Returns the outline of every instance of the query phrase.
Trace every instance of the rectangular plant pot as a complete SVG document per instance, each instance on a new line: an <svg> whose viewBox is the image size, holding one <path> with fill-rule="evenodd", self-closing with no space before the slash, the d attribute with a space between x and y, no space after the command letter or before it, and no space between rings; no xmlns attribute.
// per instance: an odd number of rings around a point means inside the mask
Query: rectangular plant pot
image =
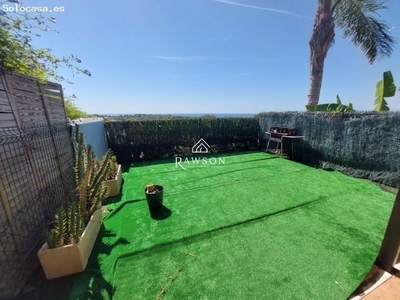
<svg viewBox="0 0 400 300"><path fill-rule="evenodd" d="M44 244L38 252L38 256L46 277L48 279L52 279L56 278L81 272L85 269L95 241L102 223L102 209L98 209L92 216L83 233L79 242L75 244L66 245L58 248L49 249L47 243Z"/></svg>
<svg viewBox="0 0 400 300"><path fill-rule="evenodd" d="M104 181L104 184L109 188L109 192L107 197L112 197L118 195L120 192L120 190L122 182L122 177L121 166L119 163L117 166L117 177L116 179Z"/></svg>

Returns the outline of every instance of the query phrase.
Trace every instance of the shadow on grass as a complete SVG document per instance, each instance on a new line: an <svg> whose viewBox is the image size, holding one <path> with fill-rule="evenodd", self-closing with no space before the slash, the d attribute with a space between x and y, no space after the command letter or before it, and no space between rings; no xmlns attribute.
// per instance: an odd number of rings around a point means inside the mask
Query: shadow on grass
<svg viewBox="0 0 400 300"><path fill-rule="evenodd" d="M111 231L105 229L104 224L103 224L100 229L98 236L94 245L92 253L89 259L88 265L85 271L76 278L75 285L72 296L78 299L103 299L103 295L106 293L109 299L112 299L115 289L112 284L104 276L101 269L101 264L102 258L109 256L114 248L121 244L125 245L130 243L125 238L119 238L112 243L108 244L103 242L108 238L116 237L116 234Z"/></svg>
<svg viewBox="0 0 400 300"><path fill-rule="evenodd" d="M103 299L102 292L105 291L111 300L114 293L114 289L111 283L104 278L100 267L100 262L102 257L110 255L112 249L120 244L128 244L129 242L125 239L121 238L110 244L104 244L103 239L109 237L114 237L117 235L105 229L104 225L102 225L92 251L86 270L82 273L49 280L45 278L42 268L39 266L31 276L30 280L26 283L19 295L8 299L11 300L29 300L58 299L62 300L77 299ZM73 295L77 297L70 297Z"/></svg>
<svg viewBox="0 0 400 300"><path fill-rule="evenodd" d="M171 216L172 212L172 211L163 205L161 207L155 210L151 211L151 218L155 220L162 220L166 219Z"/></svg>
<svg viewBox="0 0 400 300"><path fill-rule="evenodd" d="M71 298L69 296L73 288L74 282L76 276L74 275L67 276L50 280L46 279L43 271L41 266L39 265L32 274L27 282L22 289L19 295L11 298L5 298L11 300L34 300L51 299L68 300Z"/></svg>
<svg viewBox="0 0 400 300"><path fill-rule="evenodd" d="M144 198L138 198L140 199L135 199L127 200L123 202L121 202L121 204L116 207L112 209L109 209L109 213L103 216L103 221L111 217L121 210L122 209L127 205L133 203L139 202L142 201L146 201L146 199Z"/></svg>
<svg viewBox="0 0 400 300"><path fill-rule="evenodd" d="M106 205L118 203L121 201L122 196L121 192L119 195L112 197L107 198L106 201L103 202L103 205Z"/></svg>
<svg viewBox="0 0 400 300"><path fill-rule="evenodd" d="M245 224L249 224L256 223L271 217L286 213L312 205L318 202L325 201L328 199L323 196L321 196L303 203L297 204L283 209L279 209L271 212L247 219L208 230L201 232L182 237L177 239L155 244L149 247L125 253L120 253L117 260L134 256L141 253L154 251L170 245L175 245L189 241L193 243L194 241L206 239L210 237L210 235L217 234L229 229L231 229Z"/></svg>

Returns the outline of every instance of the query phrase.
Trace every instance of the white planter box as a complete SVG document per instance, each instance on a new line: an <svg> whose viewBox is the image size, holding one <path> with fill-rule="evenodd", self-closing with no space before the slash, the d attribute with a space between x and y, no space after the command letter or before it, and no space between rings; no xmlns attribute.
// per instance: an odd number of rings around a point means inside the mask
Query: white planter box
<svg viewBox="0 0 400 300"><path fill-rule="evenodd" d="M38 252L38 256L46 277L48 279L52 279L56 278L81 272L85 269L95 241L102 223L102 209L98 209L92 216L83 233L80 240L77 244L72 244L52 249L49 249L47 243L44 244Z"/></svg>
<svg viewBox="0 0 400 300"><path fill-rule="evenodd" d="M113 180L110 180L104 181L104 184L109 187L109 192L107 197L112 197L118 195L120 192L120 190L122 182L122 177L121 166L119 163L117 166L117 178Z"/></svg>

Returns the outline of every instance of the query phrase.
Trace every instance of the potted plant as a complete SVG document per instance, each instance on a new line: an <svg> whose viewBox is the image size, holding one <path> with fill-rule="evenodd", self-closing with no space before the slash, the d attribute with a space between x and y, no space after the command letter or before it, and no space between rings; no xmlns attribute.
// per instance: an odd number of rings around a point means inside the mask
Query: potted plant
<svg viewBox="0 0 400 300"><path fill-rule="evenodd" d="M162 207L163 199L163 186L159 185L155 185L151 183L147 184L147 185L145 189L145 193L148 205L150 212L154 211Z"/></svg>
<svg viewBox="0 0 400 300"><path fill-rule="evenodd" d="M77 188L77 199L74 199L65 205L58 208L56 212L55 218L50 227L46 232L46 241L37 253L47 280L81 272L85 269L96 238L102 223L102 202L106 197L108 193L108 189L103 183L110 170L110 159L111 153L108 151L105 156L103 163L98 162L90 145L89 144L85 152L83 136L77 125L75 133L75 137L77 145L75 157L75 177Z"/></svg>
<svg viewBox="0 0 400 300"><path fill-rule="evenodd" d="M115 155L111 155L110 158L110 171L107 175L106 179L104 183L108 188L109 192L107 197L112 197L118 195L120 192L122 182L122 178L121 165L117 163L117 159ZM105 158L103 158L104 162Z"/></svg>

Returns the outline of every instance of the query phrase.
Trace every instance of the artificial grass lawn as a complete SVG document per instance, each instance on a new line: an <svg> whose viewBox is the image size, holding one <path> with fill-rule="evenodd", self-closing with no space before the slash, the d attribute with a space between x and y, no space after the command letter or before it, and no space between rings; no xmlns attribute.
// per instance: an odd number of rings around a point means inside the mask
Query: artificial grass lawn
<svg viewBox="0 0 400 300"><path fill-rule="evenodd" d="M124 182L121 201L108 206L111 212L104 216L104 223L85 272L77 275L71 299L200 299L346 299L360 284L374 262L380 246L394 200L394 195L381 191L377 185L349 177L337 172L330 172L313 168L262 152L253 152L225 156L225 164L215 165L186 165L186 171L176 166L173 160L149 164L143 163L134 164L123 174ZM164 186L164 204L166 208L158 215L150 216L144 194L144 186L150 182Z"/></svg>

